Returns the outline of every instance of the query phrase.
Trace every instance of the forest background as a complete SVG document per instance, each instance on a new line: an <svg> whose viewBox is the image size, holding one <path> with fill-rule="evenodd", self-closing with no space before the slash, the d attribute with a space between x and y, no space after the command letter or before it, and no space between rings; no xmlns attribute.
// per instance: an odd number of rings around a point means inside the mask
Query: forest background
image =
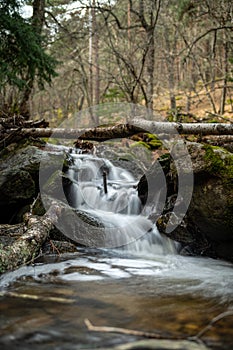
<svg viewBox="0 0 233 350"><path fill-rule="evenodd" d="M2 117L21 115L26 119L46 118L54 127L67 118L71 117L80 110L95 105L108 102L130 102L143 105L165 116L169 121L206 120L213 122L227 120L232 121L233 105L233 4L231 0L103 0L99 1L43 0L26 1L20 0L2 0L0 6L0 108ZM96 115L89 115L97 124Z"/></svg>

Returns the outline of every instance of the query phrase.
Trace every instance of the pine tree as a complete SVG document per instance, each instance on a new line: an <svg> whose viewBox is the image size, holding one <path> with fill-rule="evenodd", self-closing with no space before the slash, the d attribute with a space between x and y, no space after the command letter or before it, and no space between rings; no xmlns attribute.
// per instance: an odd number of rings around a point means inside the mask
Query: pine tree
<svg viewBox="0 0 233 350"><path fill-rule="evenodd" d="M0 6L0 86L1 108L8 114L17 113L22 114L25 118L29 117L28 101L35 81L42 89L46 82L50 83L52 79L56 74L55 69L57 61L47 53L43 45L43 38L41 34L42 22L37 20L38 1L34 0L32 4L33 6L33 15L31 19L27 19L22 16L22 6L26 1L12 0L2 0ZM40 11L45 9L39 9Z"/></svg>

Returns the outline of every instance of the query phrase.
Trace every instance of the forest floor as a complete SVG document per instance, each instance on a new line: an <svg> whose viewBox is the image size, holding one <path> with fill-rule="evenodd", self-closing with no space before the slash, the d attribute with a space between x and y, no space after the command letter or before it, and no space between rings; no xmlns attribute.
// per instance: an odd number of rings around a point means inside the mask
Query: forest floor
<svg viewBox="0 0 233 350"><path fill-rule="evenodd" d="M222 117L219 113L221 97L221 90L216 90L212 97L216 107L218 113L214 113L210 102L204 91L198 94L198 96L193 94L191 98L190 109L188 113L186 108L187 102L187 98L183 92L176 91L175 95L176 99L177 108L180 112L180 114L188 114L187 118L183 117L181 121L184 122L192 122L197 121L202 122L233 122L233 97L231 98L227 97L226 102L224 115ZM167 118L171 115L170 104L170 99L168 91L165 91L153 99L156 112ZM193 115L194 119L190 116Z"/></svg>

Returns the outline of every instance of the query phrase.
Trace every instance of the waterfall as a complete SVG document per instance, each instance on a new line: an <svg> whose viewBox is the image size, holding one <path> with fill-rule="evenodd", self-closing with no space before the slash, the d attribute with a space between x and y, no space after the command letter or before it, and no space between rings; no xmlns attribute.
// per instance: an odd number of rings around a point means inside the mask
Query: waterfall
<svg viewBox="0 0 233 350"><path fill-rule="evenodd" d="M153 253L169 253L174 252L174 245L166 238L160 235L156 227L141 213L143 208L137 192L137 181L129 171L115 165L109 160L88 154L78 154L73 152L68 154L70 165L65 174L71 181L67 198L69 205L75 209L87 212L100 220L105 227L105 231L109 237L106 241L106 247L123 247L130 251L140 253L145 251Z"/></svg>

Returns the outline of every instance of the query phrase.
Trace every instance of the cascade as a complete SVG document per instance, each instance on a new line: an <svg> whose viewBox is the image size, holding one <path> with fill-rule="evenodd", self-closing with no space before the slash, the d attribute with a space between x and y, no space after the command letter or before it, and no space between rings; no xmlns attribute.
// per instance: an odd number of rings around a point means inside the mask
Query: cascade
<svg viewBox="0 0 233 350"><path fill-rule="evenodd" d="M122 247L130 251L140 253L146 252L153 253L172 253L176 250L170 240L160 235L155 225L142 214L142 205L137 192L137 182L133 175L127 170L116 166L109 159L99 158L91 154L75 153L73 152L68 154L69 160L69 166L65 174L71 181L67 195L68 204L75 209L85 211L98 218L103 224L108 234L113 242L113 247Z"/></svg>

